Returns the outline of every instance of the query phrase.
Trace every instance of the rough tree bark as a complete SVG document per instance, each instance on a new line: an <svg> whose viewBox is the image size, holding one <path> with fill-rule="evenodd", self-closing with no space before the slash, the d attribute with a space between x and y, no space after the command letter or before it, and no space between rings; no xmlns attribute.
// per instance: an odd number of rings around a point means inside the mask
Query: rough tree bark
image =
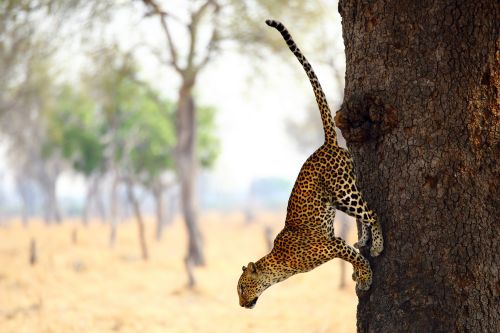
<svg viewBox="0 0 500 333"><path fill-rule="evenodd" d="M342 107L336 118L357 164L359 183L367 200L380 218L385 236L385 250L381 256L371 260L374 276L371 290L359 293L358 332L498 332L500 325L500 275L499 180L499 129L500 46L498 17L500 10L498 1L429 1L392 0L384 1L346 0L339 2L347 60L345 96Z"/></svg>

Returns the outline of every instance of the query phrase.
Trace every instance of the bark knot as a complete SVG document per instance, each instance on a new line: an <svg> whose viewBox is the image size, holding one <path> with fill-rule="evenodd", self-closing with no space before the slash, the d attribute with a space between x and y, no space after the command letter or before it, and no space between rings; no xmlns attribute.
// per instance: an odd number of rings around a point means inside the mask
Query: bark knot
<svg viewBox="0 0 500 333"><path fill-rule="evenodd" d="M337 127L341 129L344 137L349 143L359 143L377 139L385 134L390 132L398 123L397 110L392 106L383 102L381 98L366 94L361 96L353 96L343 104L341 108L336 114L335 119Z"/></svg>

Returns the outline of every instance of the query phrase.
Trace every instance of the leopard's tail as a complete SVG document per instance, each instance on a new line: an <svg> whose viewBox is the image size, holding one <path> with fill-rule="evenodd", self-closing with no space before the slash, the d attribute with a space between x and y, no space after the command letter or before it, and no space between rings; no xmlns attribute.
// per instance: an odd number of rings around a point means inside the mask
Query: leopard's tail
<svg viewBox="0 0 500 333"><path fill-rule="evenodd" d="M312 86L321 115L325 136L325 143L331 145L337 146L337 142L334 121L327 102L325 95L317 77L310 64L295 43L287 30L282 23L274 20L266 20L266 24L277 29L281 34L291 51L302 65L309 79Z"/></svg>

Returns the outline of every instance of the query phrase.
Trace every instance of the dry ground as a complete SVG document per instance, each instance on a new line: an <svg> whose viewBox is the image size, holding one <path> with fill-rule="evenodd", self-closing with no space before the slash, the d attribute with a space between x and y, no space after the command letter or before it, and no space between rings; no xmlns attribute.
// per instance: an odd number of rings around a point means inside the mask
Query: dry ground
<svg viewBox="0 0 500 333"><path fill-rule="evenodd" d="M127 223L119 226L116 246L112 250L108 244L108 226L96 222L85 228L76 222L47 227L36 221L25 229L16 221L0 228L0 332L30 333L61 332L306 332L354 332L357 300L354 290L354 283L348 278L347 289L338 289L340 264L338 259L324 265L311 272L293 277L267 290L253 310L239 308L235 284L243 266L267 253L263 232L264 225L272 225L276 233L284 223L279 216L261 215L257 224L244 227L242 214L210 214L202 215L201 222L205 237L207 266L196 271L198 286L194 292L185 288L186 278L182 259L185 253L185 233L181 220L165 230L164 239L159 243L153 240L153 224L147 225L150 254L149 262L140 261L135 223ZM28 249L31 238L37 239L38 263L32 268L28 262ZM78 237L77 245L71 242L71 233L76 228ZM349 264L346 269L349 278L352 270Z"/></svg>

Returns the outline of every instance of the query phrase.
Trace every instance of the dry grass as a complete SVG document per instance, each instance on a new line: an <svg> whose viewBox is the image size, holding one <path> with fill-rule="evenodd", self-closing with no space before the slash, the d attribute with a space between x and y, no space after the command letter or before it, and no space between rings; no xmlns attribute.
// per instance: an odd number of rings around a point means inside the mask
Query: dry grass
<svg viewBox="0 0 500 333"><path fill-rule="evenodd" d="M214 213L204 215L201 221L205 236L207 267L195 270L199 284L195 291L185 290L186 278L182 259L185 253L185 234L183 226L179 221L165 231L164 239L160 243L153 241L153 224L147 224L150 249L150 262L140 261L135 224L130 222L119 227L116 248L110 249L108 245L108 227L96 222L86 228L76 223L47 227L39 223L33 223L26 229L16 222L0 229L0 332L66 332L333 332L354 332L357 299L350 278L346 289L339 290L339 260L330 262L309 273L296 276L267 290L253 310L239 308L236 290L236 283L243 265L262 256L266 252L263 231L263 224L274 225L277 232L283 222L277 216L263 215L257 224L244 226L241 214L223 215ZM31 267L28 262L29 243L32 237L36 238L39 256L37 265ZM72 245L71 234L76 227L79 243ZM346 271L349 277L352 271L349 264Z"/></svg>

